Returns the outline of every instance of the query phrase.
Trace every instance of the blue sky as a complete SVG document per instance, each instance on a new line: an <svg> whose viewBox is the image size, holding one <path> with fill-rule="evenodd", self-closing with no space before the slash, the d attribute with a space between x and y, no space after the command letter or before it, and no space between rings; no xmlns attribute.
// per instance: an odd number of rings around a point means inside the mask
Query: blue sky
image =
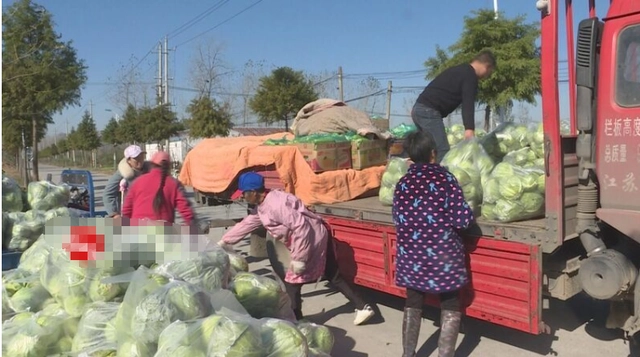
<svg viewBox="0 0 640 357"><path fill-rule="evenodd" d="M377 73L383 87L392 79L394 87L421 87L427 84L421 73L379 74L386 72L404 72L422 70L424 60L433 54L437 44L445 47L456 41L462 29L463 17L476 8L493 8L493 0L426 1L422 0L264 0L235 18L230 18L258 0L232 0L182 33L169 38L169 48L177 47L170 55L170 73L173 78L171 85L191 88L188 75L190 60L196 45L213 40L222 45L225 61L232 69L241 70L246 60L263 61L272 66L288 66L311 73L334 72L342 65L346 77L345 87L356 80L354 74ZM88 67L88 81L82 92L82 106L69 108L55 117L56 123L49 132L64 132L67 119L70 127L76 125L91 101L98 129L102 129L114 112L120 112L111 98L114 86L109 84L116 76L120 67L134 56L137 63L141 60L138 68L151 82L157 71L157 54L147 54L163 37L216 4L220 0L134 0L89 1L83 0L36 0L53 14L57 30L64 40L70 40ZM392 96L392 125L408 122L407 111L419 93L419 89L404 90ZM524 14L531 22L539 20L539 13L535 8L535 0L499 0L499 9L509 16ZM178 112L182 112L194 93L173 91L171 98ZM582 10L576 12L577 19L587 17L587 0L573 2ZM184 42L226 20L229 21L188 43ZM541 116L539 108L529 108L530 115L536 120ZM568 112L565 95L561 111L566 118ZM3 9L14 2L4 0ZM597 1L600 8L609 1ZM567 58L562 49L559 58ZM328 82L337 84L337 79Z"/></svg>

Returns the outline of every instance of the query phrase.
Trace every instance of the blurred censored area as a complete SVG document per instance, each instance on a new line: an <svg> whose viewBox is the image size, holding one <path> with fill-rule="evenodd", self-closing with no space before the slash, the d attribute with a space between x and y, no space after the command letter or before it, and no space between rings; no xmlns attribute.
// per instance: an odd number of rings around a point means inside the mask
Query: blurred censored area
<svg viewBox="0 0 640 357"><path fill-rule="evenodd" d="M171 261L194 259L200 252L212 249L212 242L204 235L198 235L196 230L191 227L150 220L140 220L121 218L114 219L110 218L57 217L48 221L45 227L44 239L51 247L60 247L69 253L69 258L73 261L81 262L83 266L101 268L124 267L136 267L142 265L160 264Z"/></svg>

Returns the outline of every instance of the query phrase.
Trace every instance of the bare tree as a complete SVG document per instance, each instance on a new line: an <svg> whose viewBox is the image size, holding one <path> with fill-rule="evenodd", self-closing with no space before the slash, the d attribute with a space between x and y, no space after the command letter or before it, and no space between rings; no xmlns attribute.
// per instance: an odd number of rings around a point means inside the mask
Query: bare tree
<svg viewBox="0 0 640 357"><path fill-rule="evenodd" d="M191 61L190 80L193 88L197 90L200 97L206 97L211 98L215 91L221 88L223 78L230 75L232 72L225 62L223 57L224 47L222 44L218 43L212 39L208 39L198 44L195 49Z"/></svg>
<svg viewBox="0 0 640 357"><path fill-rule="evenodd" d="M140 62L136 57L132 56L126 64L122 64L115 77L115 86L110 95L111 102L123 113L129 104L135 107L145 106L150 104L150 98L156 98L150 93L153 93L155 82L150 78L145 78L140 69Z"/></svg>
<svg viewBox="0 0 640 357"><path fill-rule="evenodd" d="M310 75L310 79L311 79L318 94L320 98L327 98L338 99L338 78L336 73L329 71L325 70L317 74Z"/></svg>

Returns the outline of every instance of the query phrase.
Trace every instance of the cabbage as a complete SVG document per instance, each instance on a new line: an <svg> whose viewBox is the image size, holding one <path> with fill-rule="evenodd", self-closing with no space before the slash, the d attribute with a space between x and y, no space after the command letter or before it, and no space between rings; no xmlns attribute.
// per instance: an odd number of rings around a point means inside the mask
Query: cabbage
<svg viewBox="0 0 640 357"><path fill-rule="evenodd" d="M314 349L322 352L330 355L334 345L334 338L329 328L325 326L307 322L302 322L297 325L301 332L306 338L310 349Z"/></svg>
<svg viewBox="0 0 640 357"><path fill-rule="evenodd" d="M169 261L158 265L154 270L162 275L179 279L190 283L196 285L206 291L212 292L222 288L226 288L228 283L230 264L230 259L228 254L222 249L217 248L208 251L199 253L196 257L190 259Z"/></svg>
<svg viewBox="0 0 640 357"><path fill-rule="evenodd" d="M20 258L20 262L19 266L21 270L28 272L30 274L39 274L39 273L45 265L52 248L45 240L42 235L31 247L24 251Z"/></svg>
<svg viewBox="0 0 640 357"><path fill-rule="evenodd" d="M115 340L109 338L108 332L111 327L110 323L115 317L120 306L119 303L98 302L90 304L79 322L77 329L77 333L74 334L71 347L72 352L89 354L89 356L104 357L115 355L117 349L117 345Z"/></svg>
<svg viewBox="0 0 640 357"><path fill-rule="evenodd" d="M261 330L262 340L265 350L265 355L271 357L306 357L308 354L308 345L305 336L291 323L286 321L274 319L266 319L261 321L262 323Z"/></svg>
<svg viewBox="0 0 640 357"><path fill-rule="evenodd" d="M229 253L230 264L233 269L234 269L236 273L239 272L247 272L249 271L249 267L248 263L245 258L238 254Z"/></svg>
<svg viewBox="0 0 640 357"><path fill-rule="evenodd" d="M483 186L484 191L482 215L485 219L505 222L509 222L538 217L544 214L544 191L544 174L541 170L534 168L525 168L519 167L512 163L502 162L495 167L490 176L485 182Z"/></svg>
<svg viewBox="0 0 640 357"><path fill-rule="evenodd" d="M484 150L477 139L473 139L463 141L454 147L446 154L441 163L456 178L463 191L465 200L469 203L475 214L479 214L479 205L482 201L483 193L482 185L483 177L487 177L494 167L494 163Z"/></svg>
<svg viewBox="0 0 640 357"><path fill-rule="evenodd" d="M409 168L409 160L400 158L394 157L389 160L382 178L382 184L379 191L379 199L382 204L389 206L393 204L393 198L397 183L399 182L401 178L405 175Z"/></svg>
<svg viewBox="0 0 640 357"><path fill-rule="evenodd" d="M68 315L61 309L49 309L30 316L25 315L19 321L9 320L3 324L3 355L8 356L46 356L61 353L69 352L70 346L68 332L71 332L66 327L69 323L73 324L73 318Z"/></svg>
<svg viewBox="0 0 640 357"><path fill-rule="evenodd" d="M22 191L19 186L17 182L11 178L3 175L2 178L2 208L3 212L22 212L24 204L22 198Z"/></svg>
<svg viewBox="0 0 640 357"><path fill-rule="evenodd" d="M255 318L264 318L268 317L277 318L282 317L284 312L288 307L290 310L290 303L287 296L282 290L279 284L274 280L269 278L246 272L240 272L233 279L230 288L238 300L251 316Z"/></svg>
<svg viewBox="0 0 640 357"><path fill-rule="evenodd" d="M37 210L46 211L65 206L68 204L70 197L70 193L68 187L64 186L56 186L47 181L41 181L37 182L31 182L28 186L27 193L28 201L32 209Z"/></svg>
<svg viewBox="0 0 640 357"><path fill-rule="evenodd" d="M31 210L24 213L17 212L11 213L8 216L12 223L11 232L11 238L8 245L9 249L24 251L28 249L40 236L44 232L45 224L45 218L44 213L37 211Z"/></svg>
<svg viewBox="0 0 640 357"><path fill-rule="evenodd" d="M208 329L212 332L208 340L207 357L261 357L265 355L262 340L261 331L254 321L242 316L213 316L208 319Z"/></svg>

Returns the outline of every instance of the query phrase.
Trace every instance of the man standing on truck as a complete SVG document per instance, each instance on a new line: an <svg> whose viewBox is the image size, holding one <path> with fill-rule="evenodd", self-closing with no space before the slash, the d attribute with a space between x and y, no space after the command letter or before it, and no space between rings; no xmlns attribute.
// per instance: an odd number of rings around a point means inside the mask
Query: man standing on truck
<svg viewBox="0 0 640 357"><path fill-rule="evenodd" d="M355 290L353 284L342 278L338 267L333 240L327 225L320 216L308 210L298 197L280 190L266 191L264 183L264 178L257 173L249 172L239 176L237 199L241 195L248 204L257 206L255 210L227 232L218 244L226 250L230 250L231 246L262 226L275 238L283 242L290 252L292 261L284 279L286 291L291 301L293 310L298 321L303 318L301 306L301 289L304 284L315 282L324 277L356 307L355 325L363 324L376 314L373 310Z"/></svg>
<svg viewBox="0 0 640 357"><path fill-rule="evenodd" d="M437 160L438 164L450 149L445 130L443 119L456 109L461 106L463 124L465 128L465 139L475 137L475 105L479 79L486 79L491 75L496 66L496 61L492 52L485 50L478 54L471 63L467 63L448 68L431 81L419 96L411 112L412 119L419 130L431 133L435 140L437 151Z"/></svg>

